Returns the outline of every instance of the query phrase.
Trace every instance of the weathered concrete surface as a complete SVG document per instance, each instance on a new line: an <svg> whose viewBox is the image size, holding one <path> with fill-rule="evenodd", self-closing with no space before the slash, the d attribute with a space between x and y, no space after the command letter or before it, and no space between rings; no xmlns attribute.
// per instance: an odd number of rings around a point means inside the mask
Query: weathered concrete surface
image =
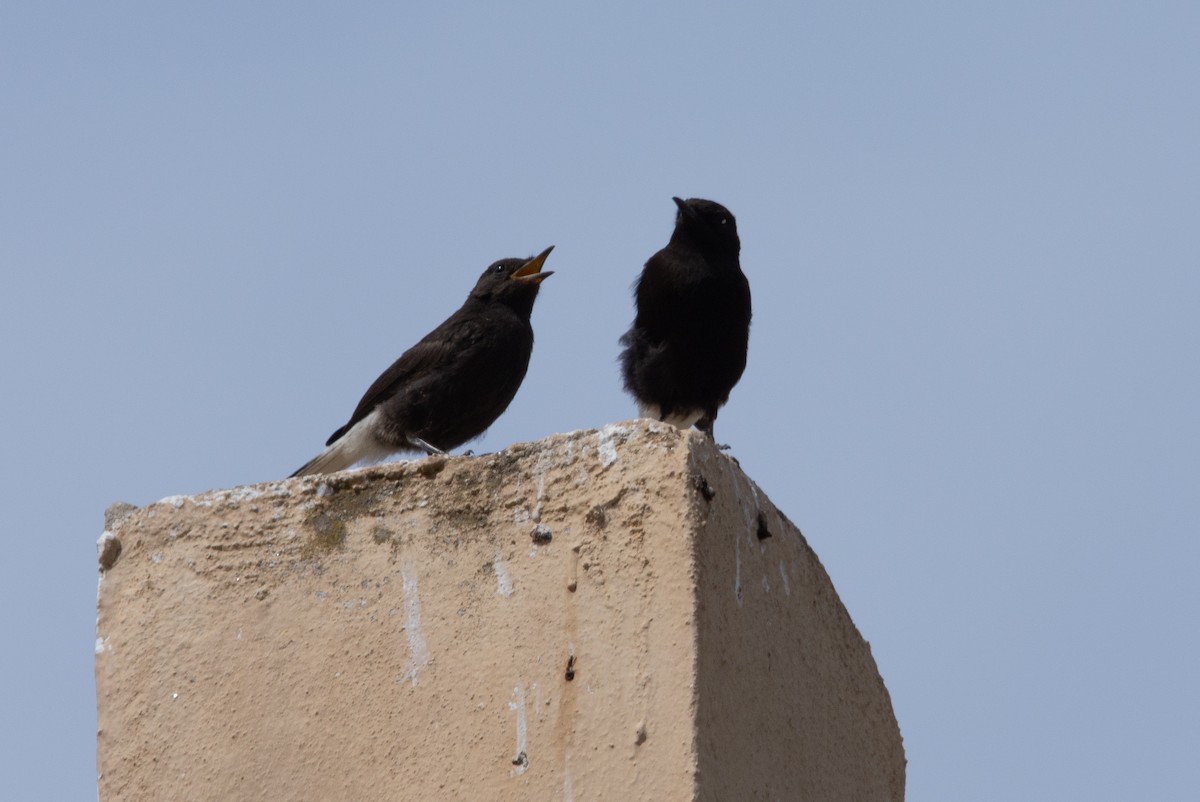
<svg viewBox="0 0 1200 802"><path fill-rule="evenodd" d="M898 727L874 661L806 540L730 460L697 434L643 421L564 435L474 458L440 458L169 499L109 521L121 545L100 584L96 668L99 715L98 757L100 800L897 800L903 798L905 763Z"/></svg>

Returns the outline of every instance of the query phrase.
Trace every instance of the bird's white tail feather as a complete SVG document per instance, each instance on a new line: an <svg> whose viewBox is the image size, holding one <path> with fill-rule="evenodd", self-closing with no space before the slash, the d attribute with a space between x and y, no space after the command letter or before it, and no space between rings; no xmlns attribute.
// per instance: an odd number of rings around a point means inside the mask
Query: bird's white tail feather
<svg viewBox="0 0 1200 802"><path fill-rule="evenodd" d="M657 421L664 421L680 429L686 429L691 427L703 417L703 410L677 411L663 419L660 406L650 404L639 404L639 417L651 419Z"/></svg>
<svg viewBox="0 0 1200 802"><path fill-rule="evenodd" d="M341 439L326 449L295 472L292 476L296 477L317 474L324 474L333 473L348 468L358 461L342 444Z"/></svg>
<svg viewBox="0 0 1200 802"><path fill-rule="evenodd" d="M394 453L395 449L389 448L379 443L374 434L376 419L379 413L375 411L359 422L330 446L295 472L292 476L301 476L332 473L346 469L360 462L376 462Z"/></svg>

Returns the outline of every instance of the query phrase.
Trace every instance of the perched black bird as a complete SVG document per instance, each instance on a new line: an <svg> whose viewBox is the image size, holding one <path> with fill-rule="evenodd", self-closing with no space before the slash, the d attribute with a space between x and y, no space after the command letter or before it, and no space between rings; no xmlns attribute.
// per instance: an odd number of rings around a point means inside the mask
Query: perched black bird
<svg viewBox="0 0 1200 802"><path fill-rule="evenodd" d="M323 452L296 471L292 476L336 472L363 460L378 460L397 452L443 453L481 435L509 406L526 374L534 340L530 317L542 281L553 273L541 269L553 245L534 258L498 260L484 271L463 306L394 362L367 390L347 423L331 435Z"/></svg>
<svg viewBox="0 0 1200 802"><path fill-rule="evenodd" d="M739 264L740 243L734 216L722 205L705 199L675 199L678 210L675 227L668 244L648 260L635 286L636 316L631 328L619 341L626 347L621 356L624 385L638 403L640 416L669 422L682 429L695 425L712 438L714 420L746 366L751 310L750 288Z"/></svg>

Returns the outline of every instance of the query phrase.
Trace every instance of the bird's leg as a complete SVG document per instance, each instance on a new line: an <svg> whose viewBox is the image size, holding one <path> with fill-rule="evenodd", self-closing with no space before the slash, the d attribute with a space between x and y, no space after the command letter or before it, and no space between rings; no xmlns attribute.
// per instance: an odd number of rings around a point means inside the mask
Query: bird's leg
<svg viewBox="0 0 1200 802"><path fill-rule="evenodd" d="M446 452L434 446L422 439L414 435L405 435L409 444L424 451L428 455L439 455L446 456Z"/></svg>
<svg viewBox="0 0 1200 802"><path fill-rule="evenodd" d="M717 445L718 449L722 451L727 451L732 447L728 444L720 444L715 442L714 430L715 414L705 413L695 425L695 426Z"/></svg>

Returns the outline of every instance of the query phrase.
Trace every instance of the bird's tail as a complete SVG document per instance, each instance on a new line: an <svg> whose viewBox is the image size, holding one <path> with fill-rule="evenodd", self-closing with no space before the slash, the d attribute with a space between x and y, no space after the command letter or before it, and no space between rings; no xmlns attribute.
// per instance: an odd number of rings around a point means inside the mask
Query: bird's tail
<svg viewBox="0 0 1200 802"><path fill-rule="evenodd" d="M639 417L668 423L680 429L687 429L701 421L704 414L700 409L676 409L668 414L663 414L662 409L659 405L642 402L638 402Z"/></svg>
<svg viewBox="0 0 1200 802"><path fill-rule="evenodd" d="M349 427L339 430L340 436L336 435L326 449L292 474L289 478L308 475L332 473L348 468L361 461L378 462L398 449L383 446L374 436L378 415L378 409Z"/></svg>
<svg viewBox="0 0 1200 802"><path fill-rule="evenodd" d="M289 478L304 476L308 475L333 473L347 468L359 461L359 457L340 445L341 440L332 445L291 474Z"/></svg>

